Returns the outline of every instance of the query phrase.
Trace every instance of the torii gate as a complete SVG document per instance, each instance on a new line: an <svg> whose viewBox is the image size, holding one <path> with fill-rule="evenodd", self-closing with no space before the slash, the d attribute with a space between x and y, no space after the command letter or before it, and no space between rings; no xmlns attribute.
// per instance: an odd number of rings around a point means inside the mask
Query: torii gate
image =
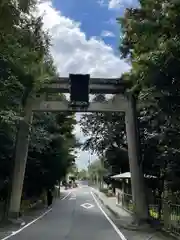
<svg viewBox="0 0 180 240"><path fill-rule="evenodd" d="M33 112L39 111L48 112L88 112L125 112L125 118L128 148L129 161L131 176L132 192L135 211L135 219L139 221L148 219L148 209L145 196L143 176L142 172L140 168L139 142L136 123L136 108L135 99L131 94L127 92L127 86L126 82L118 78L114 79L92 78L88 78L89 84L88 88L90 94L114 94L113 98L104 102L92 102L85 108L73 108L67 100L57 101L59 100L53 101L47 99L48 93L70 93L71 82L70 80L74 75L70 75L69 78L60 78L53 80L44 87L36 97L36 98L27 102L24 113L24 119L20 124L16 148L15 164L12 185L12 190L10 199L9 212L9 217L17 217L19 212L24 178L27 157L28 153L29 137L29 130L32 122ZM89 75L81 75L77 75L80 79L85 78L87 79Z"/></svg>

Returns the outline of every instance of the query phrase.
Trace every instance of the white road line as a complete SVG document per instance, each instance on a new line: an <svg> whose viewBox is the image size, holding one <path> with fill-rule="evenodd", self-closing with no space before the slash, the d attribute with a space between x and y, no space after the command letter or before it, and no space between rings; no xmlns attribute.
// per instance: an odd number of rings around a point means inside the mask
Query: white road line
<svg viewBox="0 0 180 240"><path fill-rule="evenodd" d="M22 231L26 228L33 224L34 223L42 218L53 209L51 208L49 209L37 218L27 224L18 230L16 231L14 231L9 235L4 238L0 239L1 240L6 240L14 236L15 235L16 235ZM67 198L71 193L70 191L68 194L64 196L61 200L63 200Z"/></svg>
<svg viewBox="0 0 180 240"><path fill-rule="evenodd" d="M119 236L121 240L127 240L123 234L114 223L105 212L100 205L93 192L91 192L91 194L98 207L101 211L112 226L116 232Z"/></svg>
<svg viewBox="0 0 180 240"><path fill-rule="evenodd" d="M14 236L15 235L16 235L22 231L26 228L28 227L37 221L42 218L53 209L51 208L49 209L44 213L40 216L27 224L23 227L16 231L12 232L13 233L9 235L4 238L0 239L2 240L6 240Z"/></svg>
<svg viewBox="0 0 180 240"><path fill-rule="evenodd" d="M76 198L72 197L70 198L68 199L70 200L76 200Z"/></svg>
<svg viewBox="0 0 180 240"><path fill-rule="evenodd" d="M71 194L71 190L67 195L66 195L60 200L64 200Z"/></svg>

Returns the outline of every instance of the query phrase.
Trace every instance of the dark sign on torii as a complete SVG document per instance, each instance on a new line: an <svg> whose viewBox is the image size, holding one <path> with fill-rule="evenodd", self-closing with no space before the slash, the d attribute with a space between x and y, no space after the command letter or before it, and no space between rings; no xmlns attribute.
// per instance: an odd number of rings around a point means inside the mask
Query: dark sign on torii
<svg viewBox="0 0 180 240"><path fill-rule="evenodd" d="M90 75L71 74L70 74L69 78L70 84L70 107L75 108L87 108L89 105L89 87Z"/></svg>

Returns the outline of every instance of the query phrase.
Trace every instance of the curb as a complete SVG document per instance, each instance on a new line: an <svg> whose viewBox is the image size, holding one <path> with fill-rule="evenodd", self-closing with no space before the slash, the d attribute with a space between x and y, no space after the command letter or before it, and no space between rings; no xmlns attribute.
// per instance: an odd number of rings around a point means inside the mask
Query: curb
<svg viewBox="0 0 180 240"><path fill-rule="evenodd" d="M122 223L118 223L119 227L120 227L126 230L134 232L148 232L153 234L148 238L145 240L153 240L154 237L157 237L157 233L159 233L166 237L171 237L171 238L180 240L180 238L177 236L173 234L166 231L164 231L161 229L156 229L152 228L149 224L147 228L144 227L140 228L139 226L135 226L131 225L130 226L121 224ZM103 203L104 207L108 209L114 216L115 217L120 219L121 217L120 215L105 203L98 193L96 189L92 188L93 191L96 196L101 203L102 205ZM126 211L126 209L122 208L122 209ZM131 214L128 210L127 212Z"/></svg>
<svg viewBox="0 0 180 240"><path fill-rule="evenodd" d="M116 212L106 204L104 202L99 196L96 192L95 194L96 196L103 205L114 215L116 216L114 217L118 217L120 216L116 213L118 212Z"/></svg>
<svg viewBox="0 0 180 240"><path fill-rule="evenodd" d="M142 231L140 232L146 231L151 232L155 229L153 229L148 225L147 227L145 226L142 227L134 225L125 225L121 223L118 223L118 224L120 227L130 231ZM94 193L101 203L111 212L114 216L115 217L120 219L121 217L120 215L105 203L96 191L94 191Z"/></svg>

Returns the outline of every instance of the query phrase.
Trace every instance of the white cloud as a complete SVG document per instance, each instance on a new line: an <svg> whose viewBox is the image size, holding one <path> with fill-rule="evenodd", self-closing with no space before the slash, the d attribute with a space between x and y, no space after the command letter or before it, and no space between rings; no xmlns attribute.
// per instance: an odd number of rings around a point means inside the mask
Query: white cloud
<svg viewBox="0 0 180 240"><path fill-rule="evenodd" d="M76 134L77 139L82 142L83 142L87 139L84 135L81 129L80 124L76 124L75 128L74 129L74 134ZM76 121L79 122L81 117L81 113L76 113Z"/></svg>
<svg viewBox="0 0 180 240"><path fill-rule="evenodd" d="M77 156L76 162L78 166L79 169L83 169L87 168L87 167L89 163L89 159L90 161L91 162L92 162L97 159L97 155L95 154L90 154L90 152L86 151L79 150ZM79 139L81 141L85 141L86 139L86 138L83 134L83 133L79 124L78 123L75 127L74 132L76 135L77 139ZM81 113L77 113L76 116L76 120L79 121L81 117Z"/></svg>
<svg viewBox="0 0 180 240"><path fill-rule="evenodd" d="M109 0L109 9L118 9L123 8L128 5L131 4L132 4L133 0Z"/></svg>
<svg viewBox="0 0 180 240"><path fill-rule="evenodd" d="M53 56L59 72L61 76L67 76L71 73L88 73L95 77L119 77L123 73L129 70L130 68L125 61L119 59L119 57L115 56L112 48L104 43L102 40L98 40L95 36L87 40L85 33L81 31L79 23L62 15L62 13L54 8L51 1L47 1L43 0L38 7L39 14L43 14L44 27L49 30L49 32L52 37L52 44L51 51ZM83 138L82 133L80 133L80 127L76 126L75 130L77 134Z"/></svg>
<svg viewBox="0 0 180 240"><path fill-rule="evenodd" d="M70 73L89 73L93 76L100 77L118 77L125 71L129 70L129 66L122 60L115 56L112 48L108 46L102 41L98 40L94 37L88 40L86 37L85 33L80 30L80 24L66 17L62 16L61 12L54 9L51 2L47 1L39 5L40 14L44 12L44 25L49 31L52 36L52 53L55 61L58 67L61 76L66 76Z"/></svg>
<svg viewBox="0 0 180 240"><path fill-rule="evenodd" d="M109 31L104 30L103 32L102 30L101 36L104 37L115 37L114 33L113 33Z"/></svg>
<svg viewBox="0 0 180 240"><path fill-rule="evenodd" d="M120 8L122 4L122 0L109 0L109 9L119 9Z"/></svg>
<svg viewBox="0 0 180 240"><path fill-rule="evenodd" d="M101 7L102 5L102 7L107 5L105 1L106 0L98 0L97 2Z"/></svg>

